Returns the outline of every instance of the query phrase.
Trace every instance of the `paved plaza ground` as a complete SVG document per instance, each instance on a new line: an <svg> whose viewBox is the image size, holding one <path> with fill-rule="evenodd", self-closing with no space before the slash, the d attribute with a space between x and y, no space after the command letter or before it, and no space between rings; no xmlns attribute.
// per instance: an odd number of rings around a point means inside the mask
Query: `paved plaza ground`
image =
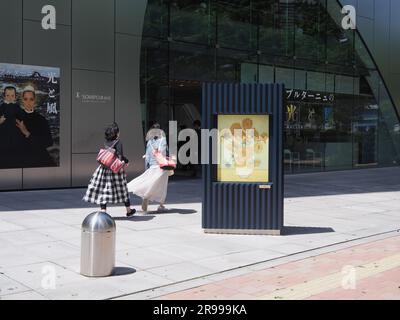
<svg viewBox="0 0 400 320"><path fill-rule="evenodd" d="M309 286L298 287L301 281L308 281L315 270L316 281L328 282L340 272L343 264L370 269L373 262L377 262L382 273L389 272L388 281L399 272L397 256L400 224L400 167L390 168L294 175L285 177L285 227L283 236L206 235L201 228L201 180L177 180L170 183L167 202L168 212L144 214L140 212L129 220L124 216L124 207L110 207L109 212L117 222L116 271L114 276L105 278L87 278L79 275L81 224L84 217L97 209L81 201L85 189L14 192L0 192L0 299L147 299L196 297L199 287L205 295L198 298L250 298L281 299L291 298L291 288L298 294L297 298L328 297L331 292L316 292ZM228 292L223 281L237 280L244 281L242 277L258 277L265 274L267 287L257 292ZM55 271L56 279L54 288L46 287L46 280L49 270ZM275 276L284 277L284 284L275 282ZM284 288L283 294L277 296L273 291ZM134 203L138 209L140 200L136 197ZM350 253L355 248L360 251L359 255ZM290 273L300 267L300 274ZM373 285L380 281L373 279L369 284ZM271 274L271 270L278 270L282 273ZM151 205L149 210L155 210L157 206ZM392 299L395 291L389 294ZM386 266L392 266L391 272Z"/></svg>
<svg viewBox="0 0 400 320"><path fill-rule="evenodd" d="M400 235L390 237L323 254L319 254L315 256L259 270L217 281L191 289L158 297L158 299L168 300L198 300L209 299L232 300L238 299L245 300L298 300L302 299L319 300L360 300L400 300Z"/></svg>

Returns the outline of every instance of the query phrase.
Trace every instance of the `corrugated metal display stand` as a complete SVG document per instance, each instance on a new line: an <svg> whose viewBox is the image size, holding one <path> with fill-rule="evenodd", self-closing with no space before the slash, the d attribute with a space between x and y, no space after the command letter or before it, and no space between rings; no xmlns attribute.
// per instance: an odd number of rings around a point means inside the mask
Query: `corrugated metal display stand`
<svg viewBox="0 0 400 320"><path fill-rule="evenodd" d="M280 235L283 227L283 205L284 191L283 168L283 132L284 84L248 84L226 83L204 83L202 95L202 129L212 129L217 128L217 118L218 114L231 115L245 115L266 114L270 115L269 134L269 181L261 181L256 183L222 182L217 182L217 165L212 163L212 154L217 151L217 145L211 143L211 139L202 139L203 148L208 143L209 152L207 156L210 164L203 164L203 192L202 215L202 227L206 233L261 234Z"/></svg>

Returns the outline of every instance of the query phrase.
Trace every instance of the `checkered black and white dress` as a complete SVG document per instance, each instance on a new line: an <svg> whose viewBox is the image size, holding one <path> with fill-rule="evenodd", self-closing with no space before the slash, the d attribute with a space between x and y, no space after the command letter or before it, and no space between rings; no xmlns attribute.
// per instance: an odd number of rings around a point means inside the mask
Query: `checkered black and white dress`
<svg viewBox="0 0 400 320"><path fill-rule="evenodd" d="M101 165L95 170L95 171L91 179L87 190L85 195L83 199L84 201L100 205L110 203L114 204L121 203L125 203L129 201L129 195L127 187L127 182L125 170L121 169L118 173L115 173L111 170Z"/></svg>

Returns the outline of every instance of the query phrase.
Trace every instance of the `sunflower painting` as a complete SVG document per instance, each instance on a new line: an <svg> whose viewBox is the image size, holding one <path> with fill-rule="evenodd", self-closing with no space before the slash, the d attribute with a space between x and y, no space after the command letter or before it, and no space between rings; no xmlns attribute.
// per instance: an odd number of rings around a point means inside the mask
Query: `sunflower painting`
<svg viewBox="0 0 400 320"><path fill-rule="evenodd" d="M268 182L269 158L269 115L218 115L218 129L220 133L218 141L218 164L217 177L218 181L233 182Z"/></svg>

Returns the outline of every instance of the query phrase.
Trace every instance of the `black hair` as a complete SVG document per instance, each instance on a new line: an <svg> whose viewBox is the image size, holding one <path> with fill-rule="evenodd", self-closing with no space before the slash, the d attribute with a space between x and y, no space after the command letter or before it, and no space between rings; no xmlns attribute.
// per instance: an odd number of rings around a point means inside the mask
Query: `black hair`
<svg viewBox="0 0 400 320"><path fill-rule="evenodd" d="M114 122L114 123L108 126L105 131L105 137L106 141L113 141L117 139L119 132L119 128L117 124L117 123Z"/></svg>
<svg viewBox="0 0 400 320"><path fill-rule="evenodd" d="M5 87L3 92L3 96L5 96L7 90L12 90L16 93L14 94L17 95L17 91L15 87L13 86L8 86L6 87Z"/></svg>
<svg viewBox="0 0 400 320"><path fill-rule="evenodd" d="M149 139L153 139L156 140L161 137L162 137L163 132L159 123L155 121L152 125L146 137L146 140L149 140L148 136L149 138L150 136L153 137Z"/></svg>

